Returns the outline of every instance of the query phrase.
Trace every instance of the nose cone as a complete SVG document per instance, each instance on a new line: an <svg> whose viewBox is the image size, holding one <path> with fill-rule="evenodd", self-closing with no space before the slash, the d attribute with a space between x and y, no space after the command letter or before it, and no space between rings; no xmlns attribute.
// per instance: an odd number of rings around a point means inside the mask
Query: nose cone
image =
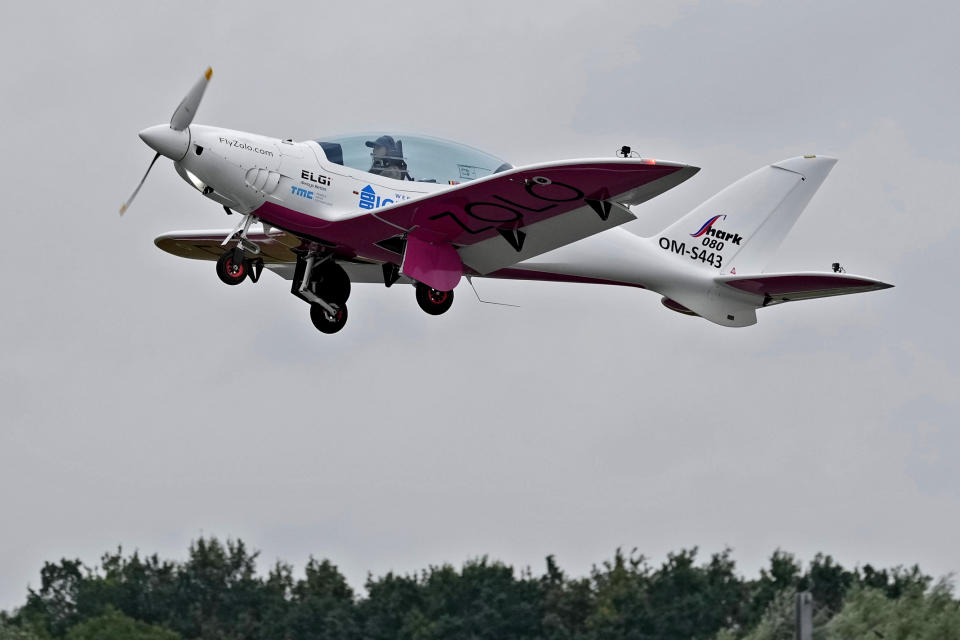
<svg viewBox="0 0 960 640"><path fill-rule="evenodd" d="M138 135L144 142L158 153L175 161L181 160L186 154L189 147L190 139L189 128L180 131L174 130L167 124L163 124L150 127L141 131Z"/></svg>

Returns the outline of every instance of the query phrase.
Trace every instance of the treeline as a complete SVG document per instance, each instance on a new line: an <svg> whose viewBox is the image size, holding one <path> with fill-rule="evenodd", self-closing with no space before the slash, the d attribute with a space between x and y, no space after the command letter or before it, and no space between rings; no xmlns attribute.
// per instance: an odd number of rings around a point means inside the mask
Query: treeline
<svg viewBox="0 0 960 640"><path fill-rule="evenodd" d="M458 570L449 565L429 567L418 574L368 577L363 597L357 595L331 561L310 559L299 578L288 564L278 563L262 576L256 569L257 555L241 542L201 538L192 544L184 563L119 551L105 554L96 568L68 559L43 565L38 589L29 589L25 604L11 613L0 614L0 640L321 640L548 639L552 640L707 639L787 640L793 638L793 601L796 591L812 591L816 607L816 635L820 638L868 639L917 638L960 638L960 609L948 582L934 582L917 568L876 569L868 565L848 570L823 554L804 567L791 555L777 550L756 579L741 578L728 550L698 563L696 548L672 554L660 566L652 567L643 556L617 551L612 559L594 568L589 577L569 577L550 556L540 576L483 558L469 561Z"/></svg>

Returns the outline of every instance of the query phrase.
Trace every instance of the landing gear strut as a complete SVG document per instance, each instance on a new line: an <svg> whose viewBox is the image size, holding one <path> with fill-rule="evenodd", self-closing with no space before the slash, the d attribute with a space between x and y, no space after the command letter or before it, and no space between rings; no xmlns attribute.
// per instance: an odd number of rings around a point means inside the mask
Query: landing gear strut
<svg viewBox="0 0 960 640"><path fill-rule="evenodd" d="M452 306L454 295L454 291L440 291L432 288L422 283L417 283L416 288L416 299L420 307L427 313L431 315L440 315L446 312Z"/></svg>
<svg viewBox="0 0 960 640"><path fill-rule="evenodd" d="M260 247L255 243L249 240L247 236L250 226L256 219L252 214L246 214L231 233L222 241L221 246L226 246L236 234L240 234L237 240L237 245L232 249L226 250L217 261L216 271L221 280L228 285L239 285L248 275L253 283L258 281L263 268L263 260L257 256L261 253ZM255 258L247 258L245 253L250 253ZM224 207L228 214L232 213L228 208Z"/></svg>
<svg viewBox="0 0 960 640"><path fill-rule="evenodd" d="M327 334L337 333L347 322L347 302L351 289L349 277L345 270L334 261L331 254L321 255L315 251L311 251L305 255L298 257L290 292L311 304L310 316L315 327L320 331Z"/></svg>

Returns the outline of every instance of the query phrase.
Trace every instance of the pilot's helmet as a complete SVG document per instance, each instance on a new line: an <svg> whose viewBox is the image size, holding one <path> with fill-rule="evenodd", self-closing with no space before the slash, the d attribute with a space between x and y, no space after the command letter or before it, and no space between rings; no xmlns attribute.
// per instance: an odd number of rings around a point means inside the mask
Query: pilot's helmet
<svg viewBox="0 0 960 640"><path fill-rule="evenodd" d="M366 141L365 144L368 147L374 149L372 155L376 158L402 160L402 153L397 142L389 135L382 135L374 141Z"/></svg>

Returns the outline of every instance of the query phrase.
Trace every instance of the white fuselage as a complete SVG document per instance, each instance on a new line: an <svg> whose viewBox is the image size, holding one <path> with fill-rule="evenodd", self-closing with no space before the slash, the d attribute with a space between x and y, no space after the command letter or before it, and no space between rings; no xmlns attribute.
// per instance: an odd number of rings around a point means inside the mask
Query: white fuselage
<svg viewBox="0 0 960 640"><path fill-rule="evenodd" d="M209 198L242 214L255 212L266 203L272 203L316 219L315 232L319 234L326 224L368 214L372 210L360 208L359 191L369 184L376 193L372 211L392 203L414 199L450 188L446 185L396 180L328 162L318 144L312 141L292 142L245 132L201 125L191 125L189 147L175 165L182 177ZM612 229L517 264L515 269L597 280L649 289L670 297L687 297L681 294L706 295L715 287L711 277L695 267L665 261L654 240L639 237L623 229Z"/></svg>

